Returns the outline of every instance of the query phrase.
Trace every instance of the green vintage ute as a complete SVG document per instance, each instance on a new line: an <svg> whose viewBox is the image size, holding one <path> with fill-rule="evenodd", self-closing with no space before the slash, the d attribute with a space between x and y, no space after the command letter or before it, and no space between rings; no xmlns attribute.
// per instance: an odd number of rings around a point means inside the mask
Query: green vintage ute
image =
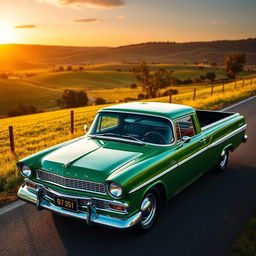
<svg viewBox="0 0 256 256"><path fill-rule="evenodd" d="M247 141L246 130L246 124L243 116L237 113L197 110L187 106L174 104L146 102L137 102L116 105L104 108L98 112L92 125L86 135L63 143L37 153L21 160L17 164L19 170L25 178L24 183L18 191L19 198L28 202L36 204L38 210L47 209L55 213L78 218L84 220L89 224L95 223L122 229L133 227L139 231L147 231L155 222L161 201L170 199L210 169L220 172L224 170L227 165L229 153L236 149L241 143Z"/></svg>

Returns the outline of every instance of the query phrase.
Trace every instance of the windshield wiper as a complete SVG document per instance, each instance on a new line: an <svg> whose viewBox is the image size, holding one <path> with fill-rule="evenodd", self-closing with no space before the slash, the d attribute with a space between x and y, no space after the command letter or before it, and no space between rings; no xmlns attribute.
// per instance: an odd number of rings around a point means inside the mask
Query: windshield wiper
<svg viewBox="0 0 256 256"><path fill-rule="evenodd" d="M132 139L143 144L147 144L145 142L133 136L129 135L125 135L113 133L101 133L103 134L98 134L92 135L92 137L103 136L110 136L123 138L127 138Z"/></svg>

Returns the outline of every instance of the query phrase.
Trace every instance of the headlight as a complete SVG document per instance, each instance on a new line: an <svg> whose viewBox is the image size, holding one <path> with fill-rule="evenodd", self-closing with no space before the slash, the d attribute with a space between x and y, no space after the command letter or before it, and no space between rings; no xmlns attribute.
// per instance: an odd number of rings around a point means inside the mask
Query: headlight
<svg viewBox="0 0 256 256"><path fill-rule="evenodd" d="M30 167L24 164L21 166L21 167L20 171L23 176L26 177L30 177L32 175L32 171L31 171Z"/></svg>
<svg viewBox="0 0 256 256"><path fill-rule="evenodd" d="M123 188L121 187L122 186L116 183L112 182L108 184L108 191L111 196L118 199L119 197L120 199L123 195Z"/></svg>

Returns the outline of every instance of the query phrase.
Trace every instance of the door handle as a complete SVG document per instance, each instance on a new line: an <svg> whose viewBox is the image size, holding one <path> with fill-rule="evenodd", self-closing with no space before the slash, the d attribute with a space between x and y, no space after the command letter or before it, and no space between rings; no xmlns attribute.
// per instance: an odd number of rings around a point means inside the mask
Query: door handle
<svg viewBox="0 0 256 256"><path fill-rule="evenodd" d="M199 141L199 142L203 143L207 140L204 138Z"/></svg>

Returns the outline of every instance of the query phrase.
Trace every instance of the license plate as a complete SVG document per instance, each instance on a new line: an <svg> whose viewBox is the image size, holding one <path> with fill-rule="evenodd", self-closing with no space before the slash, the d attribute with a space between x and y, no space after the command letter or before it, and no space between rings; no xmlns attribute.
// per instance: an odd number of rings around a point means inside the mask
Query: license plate
<svg viewBox="0 0 256 256"><path fill-rule="evenodd" d="M73 211L77 211L77 201L75 200L59 197L56 196L55 199L55 205L65 209Z"/></svg>

